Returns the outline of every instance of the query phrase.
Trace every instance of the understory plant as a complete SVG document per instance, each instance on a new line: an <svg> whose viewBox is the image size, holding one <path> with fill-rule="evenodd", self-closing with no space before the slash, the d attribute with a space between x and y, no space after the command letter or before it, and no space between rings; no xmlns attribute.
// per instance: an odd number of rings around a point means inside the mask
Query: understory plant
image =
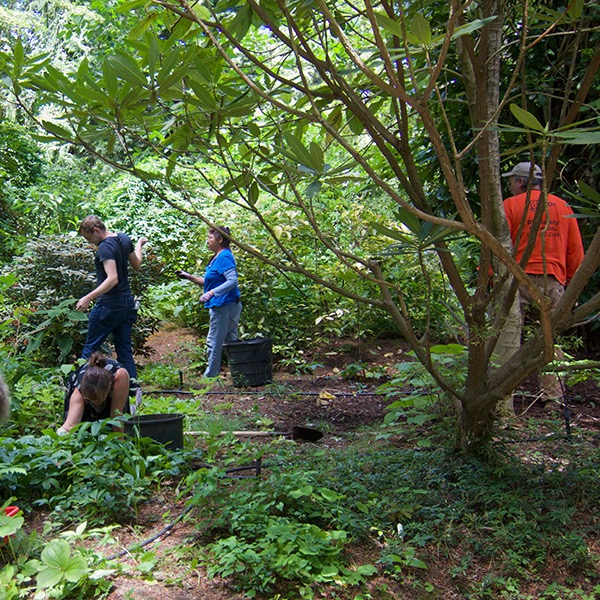
<svg viewBox="0 0 600 600"><path fill-rule="evenodd" d="M381 547L380 564L387 572L401 580L416 576L440 555L454 563L453 554L460 555L465 562L452 567L463 575L483 560L491 573L511 575L525 580L544 570L549 560L558 561L570 572L586 573L594 581L596 557L593 548L594 504L600 500L600 488L597 477L597 450L583 441L572 440L557 445L552 452L561 456L555 463L526 464L506 451L502 460L494 464L473 459L466 460L447 454L443 448L392 450L383 446L364 450L330 450L326 455L312 456L312 461L302 460L306 470L317 462L321 466L314 485L327 484L339 497L332 525L353 532L355 537L376 536Z"/></svg>
<svg viewBox="0 0 600 600"><path fill-rule="evenodd" d="M0 500L15 496L22 508L40 508L51 511L54 519L68 523L83 518L94 524L126 520L134 515L139 502L151 495L151 487L158 484L163 478L181 475L185 470L185 460L181 453L171 453L148 438L134 438L112 431L111 420L80 424L69 435L61 437L51 430L45 430L42 435L29 435L18 438L0 437Z"/></svg>
<svg viewBox="0 0 600 600"><path fill-rule="evenodd" d="M264 480L256 479L248 485L232 486L212 486L221 505L208 534L213 539L204 550L208 576L230 577L236 588L250 598L260 593L269 593L281 585L293 589L305 598L313 598L312 586L321 583L344 585L358 585L376 573L376 567L366 564L349 567L343 550L350 541L348 533L342 529L336 529L331 522L331 515L342 496L326 487L317 485L312 473L284 472L278 470ZM202 511L210 508L215 499L206 504L206 496L196 496L197 508ZM188 480L196 485L200 483L196 476ZM208 483L201 483L206 488Z"/></svg>
<svg viewBox="0 0 600 600"><path fill-rule="evenodd" d="M384 422L391 425L405 419L409 425L420 426L437 419L442 420L455 412L453 405L445 394L440 391L429 371L419 362L413 360L395 364L395 374L390 380L378 387L377 391L387 396L391 401L387 406ZM433 363L438 372L442 373L444 377L458 385L463 385L466 377L467 348L459 344L439 344L431 347L430 351ZM420 446L429 446L432 442L427 436L417 440ZM414 360L415 356L411 350L406 355Z"/></svg>
<svg viewBox="0 0 600 600"><path fill-rule="evenodd" d="M106 597L112 585L108 577L120 571L120 566L116 564L107 565L103 557L90 548L78 543L84 540L108 540L111 527L87 530L87 522L80 523L73 531L65 531L60 536L46 541L34 531L27 535L23 529L24 520L20 513L11 517L4 516L3 510L0 514L0 534L7 535L2 542L0 538L0 588L3 600L11 600L28 597L43 600L47 598L57 598L86 599L92 597Z"/></svg>
<svg viewBox="0 0 600 600"><path fill-rule="evenodd" d="M195 509L201 546L188 550L201 557L209 575L225 577L248 597L278 592L283 597L313 597L316 586L357 586L362 593L370 586L370 576L378 572L403 585L437 593L430 571L436 559L447 562L457 592L475 598L497 597L520 598L502 587L501 581L510 579L520 595L530 582L547 573L549 562L563 567L567 576L554 586L559 596L552 596L550 588L546 597L585 598L594 587L597 557L593 551L594 507L600 500L596 449L577 439L557 444L553 452L561 457L554 462L528 464L506 451L502 462L481 461L450 454L435 441L427 449L395 448L372 438L366 447L359 443L340 448L302 447L285 442L273 443L263 458L261 476L233 479L221 471L207 470L190 474L179 489ZM371 548L374 564L350 565L347 549L355 544ZM570 579L589 582L581 596L571 591ZM475 575L483 564L489 575L482 588ZM220 445L220 462L230 452Z"/></svg>

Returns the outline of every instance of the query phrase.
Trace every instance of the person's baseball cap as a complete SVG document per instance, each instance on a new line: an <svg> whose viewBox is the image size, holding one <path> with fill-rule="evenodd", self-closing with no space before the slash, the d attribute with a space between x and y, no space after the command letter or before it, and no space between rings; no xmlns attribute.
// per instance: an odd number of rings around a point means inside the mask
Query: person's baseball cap
<svg viewBox="0 0 600 600"><path fill-rule="evenodd" d="M512 176L523 177L530 177L531 175L535 178L542 178L542 172L541 168L537 165L533 163L533 172L532 169L532 163L528 162L520 162L512 168L512 170L506 173L502 174L502 177L508 177Z"/></svg>

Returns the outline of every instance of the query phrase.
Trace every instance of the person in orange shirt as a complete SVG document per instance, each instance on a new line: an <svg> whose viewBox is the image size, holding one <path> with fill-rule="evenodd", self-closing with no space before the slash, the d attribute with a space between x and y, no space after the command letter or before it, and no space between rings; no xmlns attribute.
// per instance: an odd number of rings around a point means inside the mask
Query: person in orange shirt
<svg viewBox="0 0 600 600"><path fill-rule="evenodd" d="M508 177L512 196L504 200L504 209L514 248L517 262L521 261L531 235L536 234L535 245L524 269L530 276L539 289L550 298L553 307L557 305L564 293L565 288L572 278L584 258L584 249L577 221L573 216L573 212L567 202L555 195L548 194L546 206L538 232L532 232L532 226L541 194L542 170L538 165L528 162L520 162L502 177ZM551 409L564 402L563 390L559 380L553 373L540 376L541 398L547 408ZM533 301L526 288L520 287L521 312L524 314ZM562 351L557 346L555 355L559 359L565 358Z"/></svg>

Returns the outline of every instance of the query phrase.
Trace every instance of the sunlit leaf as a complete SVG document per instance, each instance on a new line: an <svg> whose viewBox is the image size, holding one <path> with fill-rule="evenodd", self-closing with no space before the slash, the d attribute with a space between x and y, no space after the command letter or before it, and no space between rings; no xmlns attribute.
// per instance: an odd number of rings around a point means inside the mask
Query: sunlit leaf
<svg viewBox="0 0 600 600"><path fill-rule="evenodd" d="M208 20L211 18L211 14L208 8L200 3L196 3L192 5L192 9L196 15L200 20Z"/></svg>
<svg viewBox="0 0 600 600"><path fill-rule="evenodd" d="M306 485L296 490L291 491L289 495L293 498L299 498L303 496L307 496L311 495L313 491L313 487L310 485Z"/></svg>
<svg viewBox="0 0 600 600"><path fill-rule="evenodd" d="M364 129L364 124L354 115L350 113L348 116L348 124L353 134L359 135L363 133Z"/></svg>
<svg viewBox="0 0 600 600"><path fill-rule="evenodd" d="M109 56L107 60L113 67L120 78L133 84L143 86L147 86L147 80L136 61L130 56L123 53L119 53L114 55Z"/></svg>
<svg viewBox="0 0 600 600"><path fill-rule="evenodd" d="M310 142L310 154L313 161L312 165L315 165L317 171L322 172L324 167L324 157L323 152L320 146L314 142Z"/></svg>
<svg viewBox="0 0 600 600"><path fill-rule="evenodd" d="M205 85L203 85L192 78L189 79L189 84L193 91L198 101L199 105L206 110L210 111L216 109L217 104L213 95L210 89Z"/></svg>
<svg viewBox="0 0 600 600"><path fill-rule="evenodd" d="M77 70L77 78L78 82L82 82L89 72L89 64L87 58L84 58L81 62Z"/></svg>
<svg viewBox="0 0 600 600"><path fill-rule="evenodd" d="M159 91L162 95L173 86L176 85L181 84L184 76L188 73L189 69L188 65L181 65L173 70L172 72L165 76L161 70L161 75L159 86Z"/></svg>
<svg viewBox="0 0 600 600"><path fill-rule="evenodd" d="M289 150L299 163L308 167L316 171L318 170L318 166L314 164L312 157L309 151L297 137L290 133L284 134L284 138L288 146Z"/></svg>
<svg viewBox="0 0 600 600"><path fill-rule="evenodd" d="M247 128L250 134L254 137L260 137L261 133L261 129L259 127L256 123L251 122L247 124Z"/></svg>
<svg viewBox="0 0 600 600"><path fill-rule="evenodd" d="M259 188L257 183L253 182L250 186L248 192L248 199L249 203L253 206L255 205L259 198Z"/></svg>
<svg viewBox="0 0 600 600"><path fill-rule="evenodd" d="M54 135L58 138L68 141L73 141L73 133L62 127L52 122L48 121L42 120L42 125L46 131Z"/></svg>
<svg viewBox="0 0 600 600"><path fill-rule="evenodd" d="M386 15L382 13L376 12L375 15L378 25L389 33L402 39L403 37L403 33L401 25L397 22L393 20Z"/></svg>
<svg viewBox="0 0 600 600"><path fill-rule="evenodd" d="M38 575L37 580L38 588L52 587L56 585L64 579L70 582L77 582L86 575L88 570L86 561L81 557L72 557L69 544L64 540L53 540L46 545L41 555L41 559L45 567Z"/></svg>
<svg viewBox="0 0 600 600"><path fill-rule="evenodd" d="M544 128L537 118L532 114L513 103L510 104L510 109L513 114L518 121L527 128L535 130L540 132L544 131Z"/></svg>
<svg viewBox="0 0 600 600"><path fill-rule="evenodd" d="M17 39L13 49L13 58L14 66L19 69L15 69L16 71L20 71L20 67L22 67L24 60L24 49L20 39Z"/></svg>
<svg viewBox="0 0 600 600"><path fill-rule="evenodd" d="M160 86L166 78L170 75L172 71L175 67L180 58L181 52L179 47L175 47L165 54L162 58L162 67L157 75L157 82Z"/></svg>
<svg viewBox="0 0 600 600"><path fill-rule="evenodd" d="M21 529L24 523L24 518L21 516L9 516L2 510L0 513L0 543L2 537L9 536L14 534L20 529Z"/></svg>
<svg viewBox="0 0 600 600"><path fill-rule="evenodd" d="M136 167L134 170L135 175L143 179L150 180L157 180L161 179L161 175L158 173L147 171Z"/></svg>
<svg viewBox="0 0 600 600"><path fill-rule="evenodd" d="M405 243L409 240L406 234L401 232L400 230L392 229L378 223L373 222L371 225L377 232L391 239Z"/></svg>
<svg viewBox="0 0 600 600"><path fill-rule="evenodd" d="M249 3L243 3L228 27L229 32L239 41L243 39L250 27L252 21L253 11Z"/></svg>
<svg viewBox="0 0 600 600"><path fill-rule="evenodd" d="M432 34L430 25L426 18L420 13L416 13L411 21L410 32L418 44L427 45L432 41Z"/></svg>
<svg viewBox="0 0 600 600"><path fill-rule="evenodd" d="M116 98L118 93L118 82L117 78L116 71L110 62L104 61L102 65L103 79L104 84L109 97Z"/></svg>
<svg viewBox="0 0 600 600"><path fill-rule="evenodd" d="M319 491L322 496L327 500L331 502L336 502L342 498L343 498L343 495L336 492L330 489L326 488L320 488Z"/></svg>
<svg viewBox="0 0 600 600"><path fill-rule="evenodd" d="M149 40L149 44L147 58L148 66L151 77L156 71L156 66L158 63L160 54L157 40L155 36L150 36Z"/></svg>
<svg viewBox="0 0 600 600"><path fill-rule="evenodd" d="M147 0L131 0L117 5L117 12L127 13L136 9L144 6L147 4Z"/></svg>

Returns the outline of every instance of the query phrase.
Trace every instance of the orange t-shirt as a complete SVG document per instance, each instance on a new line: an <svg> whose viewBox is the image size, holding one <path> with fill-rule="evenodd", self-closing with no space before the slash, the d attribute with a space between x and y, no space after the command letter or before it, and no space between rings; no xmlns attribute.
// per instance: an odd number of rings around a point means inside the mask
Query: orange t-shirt
<svg viewBox="0 0 600 600"><path fill-rule="evenodd" d="M569 205L559 197L549 194L547 198L547 211L543 216L534 249L525 268L528 274L551 274L563 285L568 284L585 256L577 219L568 216L574 214ZM527 193L523 193L504 200L504 208L512 240L515 245L526 203ZM531 200L516 251L516 261L520 261L527 245L538 201L541 194L541 190L531 190L530 194ZM546 218L550 221L546 229Z"/></svg>

